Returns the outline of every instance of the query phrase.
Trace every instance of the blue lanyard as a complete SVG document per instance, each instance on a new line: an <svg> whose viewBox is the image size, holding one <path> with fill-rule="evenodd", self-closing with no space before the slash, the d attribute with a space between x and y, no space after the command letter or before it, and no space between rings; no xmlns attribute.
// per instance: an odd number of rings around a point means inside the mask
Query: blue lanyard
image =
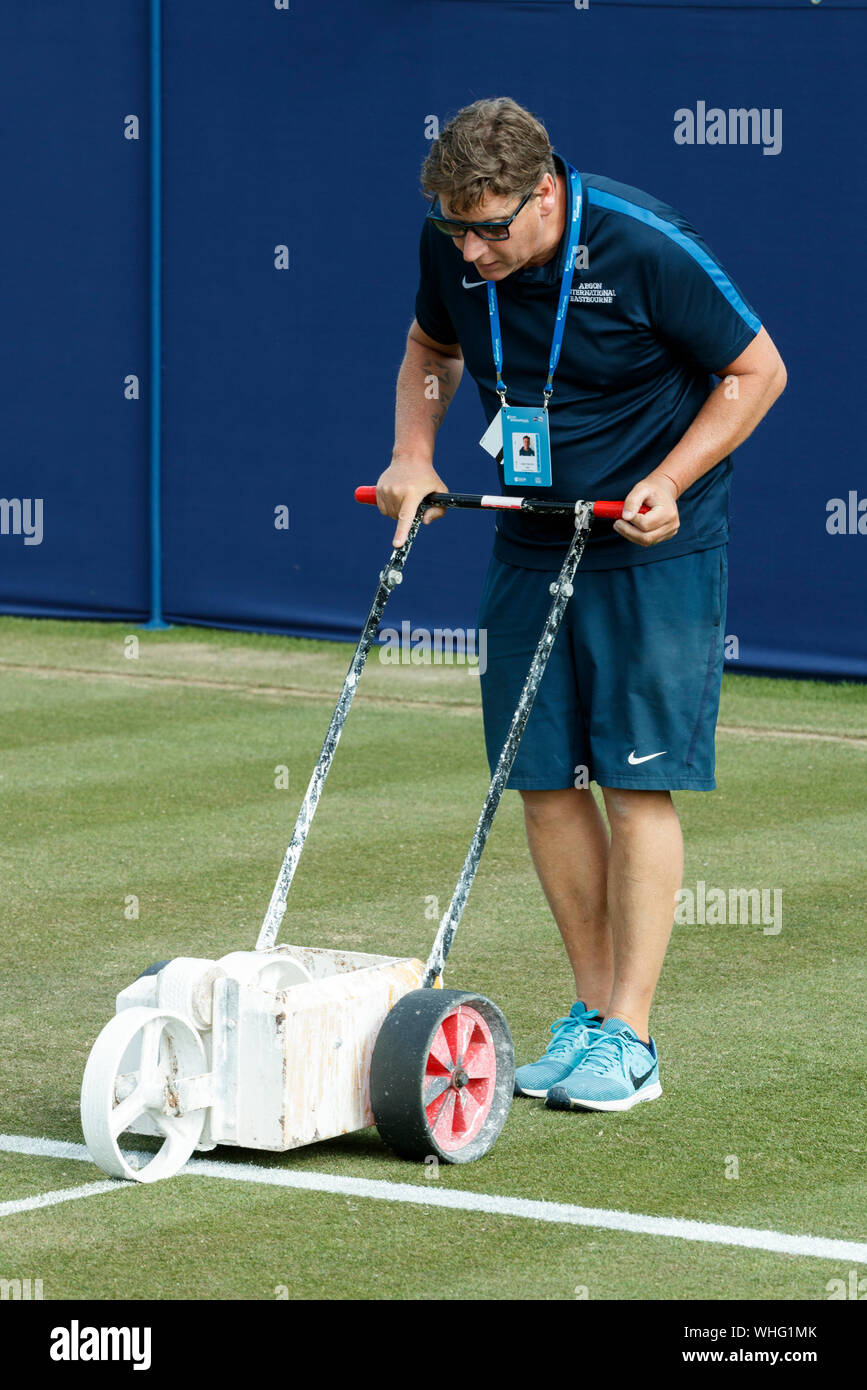
<svg viewBox="0 0 867 1390"><path fill-rule="evenodd" d="M553 379L559 360L565 328L566 317L579 241L583 193L580 175L572 166L567 166L570 180L571 204L571 218L567 251L561 283L559 301L552 342L546 383L543 392L545 410L553 390ZM489 281L487 287L492 346L496 375L496 390L504 407L506 403L506 387L502 377L503 356L501 331L496 286L495 282Z"/></svg>

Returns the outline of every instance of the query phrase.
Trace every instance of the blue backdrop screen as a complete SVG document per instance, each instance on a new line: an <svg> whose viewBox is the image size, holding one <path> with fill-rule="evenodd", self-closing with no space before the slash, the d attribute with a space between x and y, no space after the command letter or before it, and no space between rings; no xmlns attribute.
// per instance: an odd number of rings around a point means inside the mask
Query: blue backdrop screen
<svg viewBox="0 0 867 1390"><path fill-rule="evenodd" d="M862 93L867 10L846 3L668 4L514 0L292 0L290 6L246 0L188 0L164 8L163 504L165 613L169 620L340 638L356 635L391 539L390 523L352 500L355 484L375 481L391 454L394 386L417 285L421 163L439 126L476 97L509 93L544 119L556 148L580 168L638 186L674 205L697 227L761 315L789 367L788 392L735 457L728 633L737 637L740 669L867 677L863 618L867 512L860 340L867 199L863 174ZM142 620L148 615L148 156L148 16L145 2L47 0L0 13L0 83L6 204L3 230L5 435L0 468L0 607L4 612ZM491 517L457 512L422 533L388 619L395 625L472 627L489 546ZM472 381L464 381L441 432L436 466L453 489L494 490L495 470L476 443L485 423ZM712 109L764 112L758 140L707 140Z"/></svg>

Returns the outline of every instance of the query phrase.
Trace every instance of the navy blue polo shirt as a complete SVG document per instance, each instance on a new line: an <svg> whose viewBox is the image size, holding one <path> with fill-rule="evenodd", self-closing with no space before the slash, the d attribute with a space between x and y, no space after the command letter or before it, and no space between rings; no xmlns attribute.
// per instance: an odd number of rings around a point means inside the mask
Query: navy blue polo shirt
<svg viewBox="0 0 867 1390"><path fill-rule="evenodd" d="M634 484L658 466L685 432L716 383L710 374L725 369L746 347L761 327L760 321L695 229L677 211L638 189L593 174L581 174L584 191L580 243L588 248L588 269L575 268L562 351L549 410L553 473L551 488L533 488L534 497L623 499ZM441 344L459 343L470 375L476 381L487 422L498 410L486 288L454 242L426 221L420 243L420 282L414 315L423 331ZM565 232L554 257L542 266L521 269L497 283L504 358L503 373L510 405L541 405L566 248ZM623 539L607 524L596 524L582 559L582 567L604 569L651 562L720 545L727 540L731 461L728 456L684 492L678 502L681 528L673 538L647 549ZM494 555L505 562L532 568L556 568L573 531L571 519L498 512ZM521 487L506 487L500 465L499 492L521 494Z"/></svg>

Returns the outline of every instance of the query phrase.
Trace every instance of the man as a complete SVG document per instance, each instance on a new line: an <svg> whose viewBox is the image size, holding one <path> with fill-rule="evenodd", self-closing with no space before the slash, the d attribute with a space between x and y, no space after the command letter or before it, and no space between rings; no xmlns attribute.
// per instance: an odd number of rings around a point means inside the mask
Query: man
<svg viewBox="0 0 867 1390"><path fill-rule="evenodd" d="M670 934L684 854L672 789L714 789L714 738L722 670L731 453L754 429L786 385L785 368L767 332L697 233L677 212L642 191L574 170L553 152L543 125L509 98L475 102L460 112L436 140L422 170L422 186L434 199L420 239L421 280L398 383L394 452L376 490L380 510L398 520L394 545L402 543L421 497L447 488L433 466L434 438L466 364L491 422L501 403L538 408L551 382L549 352L576 232L580 248L566 309L562 350L550 394L551 498L625 498L622 521L596 527L591 536L508 785L521 791L530 852L573 970L577 1002L552 1027L554 1038L540 1061L518 1067L516 1092L560 1109L625 1110L661 1094L658 1054L648 1026L650 1008ZM497 757L550 601L549 588L570 538L571 524L503 511L499 518L478 621L488 634L488 664L481 686L489 761ZM608 830L587 783L591 778L602 788ZM431 373L439 379L439 400L428 400Z"/></svg>
<svg viewBox="0 0 867 1390"><path fill-rule="evenodd" d="M534 451L531 445L531 440L529 435L524 435L522 441L522 446L519 452L519 456L524 457L534 457L535 455Z"/></svg>

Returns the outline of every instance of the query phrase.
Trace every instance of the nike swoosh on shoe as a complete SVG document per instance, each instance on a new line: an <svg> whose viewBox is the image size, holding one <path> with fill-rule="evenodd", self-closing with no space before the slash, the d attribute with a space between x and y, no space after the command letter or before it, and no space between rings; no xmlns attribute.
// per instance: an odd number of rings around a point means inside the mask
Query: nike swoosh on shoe
<svg viewBox="0 0 867 1390"><path fill-rule="evenodd" d="M652 1074L655 1069L653 1065L645 1074L637 1078L630 1067L629 1071L629 1076L636 1091L645 1083Z"/></svg>

